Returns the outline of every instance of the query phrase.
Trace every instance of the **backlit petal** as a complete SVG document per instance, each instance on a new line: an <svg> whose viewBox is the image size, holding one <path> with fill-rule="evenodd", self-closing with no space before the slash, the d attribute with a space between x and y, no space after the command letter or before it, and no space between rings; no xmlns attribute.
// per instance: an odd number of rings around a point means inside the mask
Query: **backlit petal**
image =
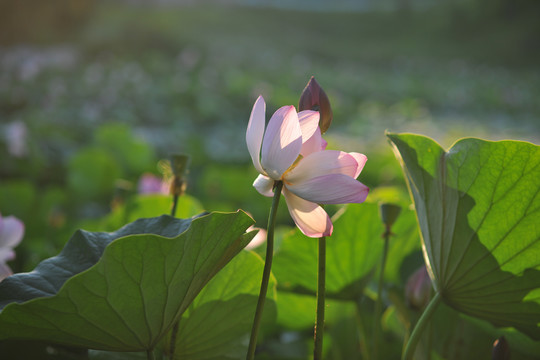
<svg viewBox="0 0 540 360"><path fill-rule="evenodd" d="M273 190L274 180L269 178L269 177L263 175L259 175L255 180L253 184L253 185L258 192L263 195L269 197L273 196Z"/></svg>
<svg viewBox="0 0 540 360"><path fill-rule="evenodd" d="M21 241L23 237L24 231L24 224L18 219L13 216L9 216L7 217L1 218L0 227L0 247L7 247L12 248L18 245Z"/></svg>
<svg viewBox="0 0 540 360"><path fill-rule="evenodd" d="M358 153L354 152L350 152L349 155L353 156L356 160L358 164L358 166L354 175L351 177L356 178L357 178L364 166L367 161L367 157L363 154Z"/></svg>
<svg viewBox="0 0 540 360"><path fill-rule="evenodd" d="M324 236L331 236L333 229L333 225L328 215L320 205L307 201L299 197L288 191L286 187L283 187L283 192L290 214L295 223L305 236L316 238Z"/></svg>
<svg viewBox="0 0 540 360"><path fill-rule="evenodd" d="M279 180L281 176L293 163L299 155L302 144L302 136L301 129L296 111L294 106L286 106L277 110L271 118L263 138L261 161L262 167L268 176L275 180Z"/></svg>
<svg viewBox="0 0 540 360"><path fill-rule="evenodd" d="M330 174L343 174L348 176L354 178L359 167L356 158L348 153L335 150L323 150L325 151L314 152L302 159L295 167L285 174L285 179L286 183L295 185L309 180L318 177Z"/></svg>
<svg viewBox="0 0 540 360"><path fill-rule="evenodd" d="M259 95L252 109L246 133L246 143L255 168L256 168L259 173L264 173L260 163L260 151L264 133L265 123L265 110L266 106L263 97Z"/></svg>
<svg viewBox="0 0 540 360"><path fill-rule="evenodd" d="M288 190L298 196L306 200L321 204L333 204L360 203L364 202L368 194L369 190L366 186L349 176L342 174L331 174L310 179L307 181L291 185L287 185Z"/></svg>
<svg viewBox="0 0 540 360"><path fill-rule="evenodd" d="M0 262L0 281L1 281L5 278L12 275L13 274L11 269L4 263Z"/></svg>
<svg viewBox="0 0 540 360"><path fill-rule="evenodd" d="M305 142L303 144L301 150L301 155L304 157L314 152L318 152L323 150L327 147L327 142L322 138L320 128L317 128L315 132L312 137Z"/></svg>
<svg viewBox="0 0 540 360"><path fill-rule="evenodd" d="M319 112L310 110L306 110L298 113L298 117L301 128L302 134L302 142L304 143L311 138L319 127Z"/></svg>

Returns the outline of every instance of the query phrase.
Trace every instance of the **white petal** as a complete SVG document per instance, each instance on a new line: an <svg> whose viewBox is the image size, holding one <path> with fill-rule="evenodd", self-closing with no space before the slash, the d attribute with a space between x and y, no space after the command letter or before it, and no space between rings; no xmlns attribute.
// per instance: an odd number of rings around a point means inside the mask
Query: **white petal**
<svg viewBox="0 0 540 360"><path fill-rule="evenodd" d="M262 146L261 164L263 169L269 177L275 180L280 180L282 175L296 160L300 152L302 144L302 134L296 111L293 106L286 106L277 110L271 118L265 133Z"/></svg>
<svg viewBox="0 0 540 360"><path fill-rule="evenodd" d="M265 121L265 110L266 106L263 97L259 95L252 109L246 133L246 143L255 168L256 168L259 173L264 173L260 163L260 151L264 133Z"/></svg>
<svg viewBox="0 0 540 360"><path fill-rule="evenodd" d="M273 190L274 180L269 178L269 177L263 175L259 175L255 180L253 184L253 185L258 192L263 195L270 197L274 195Z"/></svg>
<svg viewBox="0 0 540 360"><path fill-rule="evenodd" d="M311 138L319 127L319 122L320 116L318 111L305 110L298 113L298 117L301 128L302 134L302 142L304 143Z"/></svg>
<svg viewBox="0 0 540 360"><path fill-rule="evenodd" d="M256 227L252 226L246 230L246 232L255 231L253 230L258 230L258 232L255 236L250 242L244 249L247 250L252 250L263 244L266 240L267 236L267 231L263 229L259 228L254 228Z"/></svg>
<svg viewBox="0 0 540 360"><path fill-rule="evenodd" d="M333 204L360 203L364 202L368 194L369 190L366 186L349 176L342 174L331 174L314 178L307 181L291 185L287 184L287 188L296 195L306 200L321 204Z"/></svg>
<svg viewBox="0 0 540 360"><path fill-rule="evenodd" d="M7 247L12 248L18 245L21 241L23 237L24 231L24 224L18 219L13 216L7 216L9 217L0 218L0 247Z"/></svg>
<svg viewBox="0 0 540 360"><path fill-rule="evenodd" d="M304 158L292 169L285 174L284 179L287 183L295 185L298 183L304 182L317 177L332 174L343 174L351 177L355 177L358 167L358 163L355 157L345 152L333 150L326 150L322 151L314 152Z"/></svg>
<svg viewBox="0 0 540 360"><path fill-rule="evenodd" d="M313 136L303 143L301 150L301 154L304 158L305 157L314 152L318 152L323 150L327 147L327 142L323 139L320 130L321 129L317 127L317 128Z"/></svg>
<svg viewBox="0 0 540 360"><path fill-rule="evenodd" d="M320 205L307 201L299 197L288 191L286 187L283 187L283 192L290 214L295 223L305 236L316 238L324 236L331 236L333 229L333 225L328 215Z"/></svg>

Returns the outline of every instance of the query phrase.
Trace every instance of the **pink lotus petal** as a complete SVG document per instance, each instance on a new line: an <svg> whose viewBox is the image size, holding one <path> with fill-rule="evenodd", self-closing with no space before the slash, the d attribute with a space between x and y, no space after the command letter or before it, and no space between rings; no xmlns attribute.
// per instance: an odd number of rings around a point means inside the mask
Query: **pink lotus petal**
<svg viewBox="0 0 540 360"><path fill-rule="evenodd" d="M304 235L315 238L332 235L333 225L328 215L320 205L307 201L295 195L284 187L283 192L291 217L295 223Z"/></svg>
<svg viewBox="0 0 540 360"><path fill-rule="evenodd" d="M274 180L269 178L269 177L263 175L259 175L255 180L253 184L255 188L260 194L268 197L272 197L274 194L273 192Z"/></svg>
<svg viewBox="0 0 540 360"><path fill-rule="evenodd" d="M369 190L366 186L349 176L342 174L331 174L313 178L306 181L292 184L286 184L287 188L296 195L306 200L321 204L333 204L360 203L364 202L368 194Z"/></svg>
<svg viewBox="0 0 540 360"><path fill-rule="evenodd" d="M245 231L248 232L255 230L258 230L258 232L255 236L245 248L247 250L251 250L263 244L266 240L267 235L267 231L263 229L254 227L255 226L251 226Z"/></svg>
<svg viewBox="0 0 540 360"><path fill-rule="evenodd" d="M298 119L301 127L302 135L302 142L304 143L312 137L315 133L318 128L320 132L319 125L319 112L310 110L306 110L298 113Z"/></svg>
<svg viewBox="0 0 540 360"><path fill-rule="evenodd" d="M314 178L330 174L341 174L349 176L352 178L356 175L359 165L355 157L345 152L333 150L325 150L323 151L313 152L301 160L298 165L289 171L285 176L286 183L290 183L294 185L308 181Z"/></svg>
<svg viewBox="0 0 540 360"><path fill-rule="evenodd" d="M318 152L323 150L327 147L327 142L323 139L321 133L320 128L317 128L313 136L303 143L300 154L305 157L314 152Z"/></svg>
<svg viewBox="0 0 540 360"><path fill-rule="evenodd" d="M0 263L10 261L14 259L15 259L15 253L12 249L8 248L0 248Z"/></svg>
<svg viewBox="0 0 540 360"><path fill-rule="evenodd" d="M7 277L12 275L13 274L12 271L9 266L2 262L0 262L0 281L1 281Z"/></svg>
<svg viewBox="0 0 540 360"><path fill-rule="evenodd" d="M256 101L252 109L246 133L246 143L255 168L256 168L259 173L264 173L260 163L260 152L263 139L265 124L265 111L266 105L262 96L259 96Z"/></svg>
<svg viewBox="0 0 540 360"><path fill-rule="evenodd" d="M354 152L352 152L348 154L352 156L353 156L357 162L358 164L358 166L356 172L352 177L356 179L362 170L364 166L367 161L367 157L363 154L358 153Z"/></svg>
<svg viewBox="0 0 540 360"><path fill-rule="evenodd" d="M0 218L0 247L7 247L12 248L18 245L21 241L23 237L24 233L24 224L18 219L13 216L7 216L9 217Z"/></svg>
<svg viewBox="0 0 540 360"><path fill-rule="evenodd" d="M271 118L263 138L261 164L267 175L274 180L279 180L284 172L294 163L298 157L302 144L302 134L296 111L294 106L284 106L277 110Z"/></svg>

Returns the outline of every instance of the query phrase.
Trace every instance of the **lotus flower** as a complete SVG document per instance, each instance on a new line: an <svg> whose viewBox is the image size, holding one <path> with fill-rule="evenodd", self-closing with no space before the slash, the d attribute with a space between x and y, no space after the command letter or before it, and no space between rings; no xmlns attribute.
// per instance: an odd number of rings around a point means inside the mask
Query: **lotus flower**
<svg viewBox="0 0 540 360"><path fill-rule="evenodd" d="M0 214L0 281L9 276L12 275L12 271L6 263L6 262L15 259L15 254L12 249L18 245L22 239L24 232L24 224L18 219L12 216L10 216L3 218Z"/></svg>
<svg viewBox="0 0 540 360"><path fill-rule="evenodd" d="M276 181L283 181L283 192L290 215L300 230L309 237L331 236L333 225L328 215L319 204L361 203L366 199L369 189L364 185L356 180L367 159L365 155L332 150L325 150L326 144L322 138L319 126L319 112L308 110L297 113L294 106L283 106L274 113L265 130L265 100L260 96L254 104L246 133L246 141L254 166L260 174L253 183L258 192L266 196L273 196L273 188Z"/></svg>

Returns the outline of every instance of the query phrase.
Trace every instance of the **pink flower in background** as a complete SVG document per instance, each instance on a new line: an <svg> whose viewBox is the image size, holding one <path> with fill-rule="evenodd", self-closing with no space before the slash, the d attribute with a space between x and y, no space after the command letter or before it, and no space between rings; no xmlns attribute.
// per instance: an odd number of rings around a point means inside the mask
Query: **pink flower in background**
<svg viewBox="0 0 540 360"><path fill-rule="evenodd" d="M149 173L144 173L140 178L138 184L138 193L141 194L165 194L165 195L169 194L169 187L170 187L169 183L158 177L154 175Z"/></svg>
<svg viewBox="0 0 540 360"><path fill-rule="evenodd" d="M431 287L432 289L431 281L426 268L424 264L422 267L417 270L408 278L405 289L405 296L408 303L412 308L419 310L424 308L428 303L430 299Z"/></svg>
<svg viewBox="0 0 540 360"><path fill-rule="evenodd" d="M329 150L325 150L326 144L322 138L319 126L319 112L307 110L297 113L294 106L283 106L274 113L265 130L265 100L260 96L254 104L246 133L246 141L254 166L260 174L252 185L263 195L272 197L274 182L283 181L283 193L291 216L300 230L309 237L331 236L333 228L330 218L319 204L361 203L366 199L369 189L364 185L356 180L367 159L363 154Z"/></svg>
<svg viewBox="0 0 540 360"><path fill-rule="evenodd" d="M12 249L17 246L22 240L24 232L24 224L18 219L12 216L5 217L3 218L0 214L0 281L13 274L6 262L15 259L15 253Z"/></svg>
<svg viewBox="0 0 540 360"><path fill-rule="evenodd" d="M22 157L28 154L27 138L28 138L26 125L21 121L15 121L6 125L5 135L8 151L12 156L17 157Z"/></svg>

